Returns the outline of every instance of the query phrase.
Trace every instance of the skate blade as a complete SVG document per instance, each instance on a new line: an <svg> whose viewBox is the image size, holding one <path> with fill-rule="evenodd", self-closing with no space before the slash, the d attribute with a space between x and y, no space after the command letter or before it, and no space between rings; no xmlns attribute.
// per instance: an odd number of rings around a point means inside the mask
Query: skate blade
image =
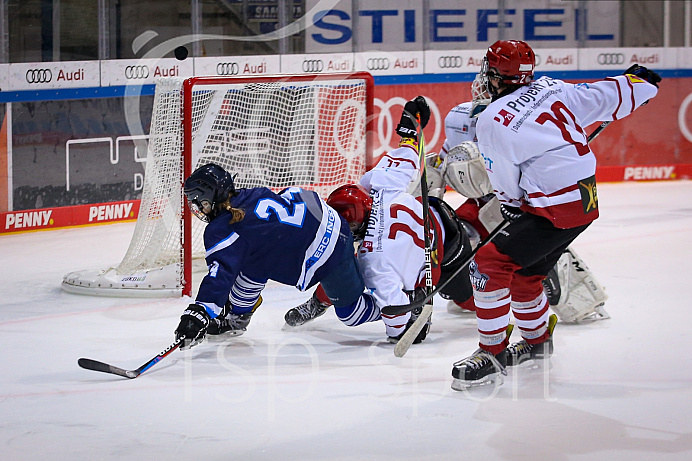
<svg viewBox="0 0 692 461"><path fill-rule="evenodd" d="M281 328L281 331L287 332L291 331L294 332L304 330L310 330L314 329L314 318L304 323L296 325L291 325L285 322Z"/></svg>
<svg viewBox="0 0 692 461"><path fill-rule="evenodd" d="M470 389L486 387L498 387L504 383L504 377L502 373L496 373L498 374L489 375L482 378L478 380L473 381L469 381L461 379L454 378L451 385L451 389L458 391L465 391Z"/></svg>
<svg viewBox="0 0 692 461"><path fill-rule="evenodd" d="M242 335L246 332L243 330L233 330L226 332L212 335L207 333L206 338L209 342L223 342L229 339Z"/></svg>
<svg viewBox="0 0 692 461"><path fill-rule="evenodd" d="M549 357L547 358L531 358L520 363L516 365L508 365L508 369L517 369L533 371L539 371L548 370L552 369L552 365L551 358Z"/></svg>
<svg viewBox="0 0 692 461"><path fill-rule="evenodd" d="M448 304L447 307L447 312L450 314L458 315L464 317L474 317L474 319L476 315L475 311L472 311L464 309L455 304L453 306Z"/></svg>

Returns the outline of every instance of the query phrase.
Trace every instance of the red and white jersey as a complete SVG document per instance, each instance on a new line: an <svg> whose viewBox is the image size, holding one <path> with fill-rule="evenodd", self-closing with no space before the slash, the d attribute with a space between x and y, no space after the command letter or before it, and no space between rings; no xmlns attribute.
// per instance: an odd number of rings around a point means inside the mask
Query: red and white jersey
<svg viewBox="0 0 692 461"><path fill-rule="evenodd" d="M480 150L485 160L491 182L500 201L528 212L549 218L557 228L571 228L589 223L598 217L598 205L595 178L596 159L588 144L584 127L598 121L611 121L620 119L630 114L643 103L657 94L657 87L631 75L621 75L593 83L571 84L545 76L492 102L478 117L477 132Z"/></svg>
<svg viewBox="0 0 692 461"><path fill-rule="evenodd" d="M445 118L445 134L446 138L440 153L440 157L444 158L450 149L466 141L472 141L477 142L476 131L477 117L471 118L472 102L466 102L456 106L449 112Z"/></svg>
<svg viewBox="0 0 692 461"><path fill-rule="evenodd" d="M419 173L419 157L415 143L403 141L400 146L382 157L376 166L362 177L360 183L365 189L370 191L373 202L366 234L359 248L357 258L366 288L370 290L379 308L389 305L407 304L409 300L405 292L414 290L424 279L425 259L424 242L423 209L420 200L406 191L409 182ZM431 245L433 252L433 261L441 261L444 235L439 215L431 207L432 225L436 232L431 232ZM400 316L383 316L388 336L398 336L403 330L411 314L407 313ZM433 283L439 279L439 270L433 269Z"/></svg>

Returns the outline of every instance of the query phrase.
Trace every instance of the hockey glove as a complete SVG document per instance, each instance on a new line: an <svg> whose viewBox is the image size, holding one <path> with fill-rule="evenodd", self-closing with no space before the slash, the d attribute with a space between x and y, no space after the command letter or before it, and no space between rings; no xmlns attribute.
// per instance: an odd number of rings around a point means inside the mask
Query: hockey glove
<svg viewBox="0 0 692 461"><path fill-rule="evenodd" d="M206 334L210 322L210 318L204 307L197 304L190 304L181 317L180 322L175 332L176 336L176 340L184 337L185 339L181 349L188 349L202 342Z"/></svg>
<svg viewBox="0 0 692 461"><path fill-rule="evenodd" d="M500 209L503 218L510 222L516 221L519 218L525 213L518 208L501 204Z"/></svg>
<svg viewBox="0 0 692 461"><path fill-rule="evenodd" d="M424 97L422 96L417 96L414 100L408 101L405 105L399 124L396 129L396 132L403 137L417 138L417 126L419 125L422 130L427 124L430 118L431 112L429 107Z"/></svg>
<svg viewBox="0 0 692 461"><path fill-rule="evenodd" d="M658 88L658 83L663 79L657 73L645 67L641 66L637 64L634 64L623 73L628 74L634 75L652 84Z"/></svg>

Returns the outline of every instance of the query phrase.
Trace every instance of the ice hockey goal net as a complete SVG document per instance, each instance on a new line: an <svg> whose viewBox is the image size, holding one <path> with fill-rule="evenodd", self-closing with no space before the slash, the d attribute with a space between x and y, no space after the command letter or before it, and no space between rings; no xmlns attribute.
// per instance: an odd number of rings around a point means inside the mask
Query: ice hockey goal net
<svg viewBox="0 0 692 461"><path fill-rule="evenodd" d="M67 291L100 295L143 297L192 295L193 262L204 269L203 222L191 217L184 200L182 186L184 179L198 167L208 163L220 164L235 176L236 187L266 186L277 191L292 185L318 191L324 197L341 184L357 182L372 162L370 139L373 102L373 80L369 73L360 72L351 74L281 75L248 78L224 77L167 78L157 81L140 210L128 251L119 266L102 270L73 272L64 277L62 286Z"/></svg>

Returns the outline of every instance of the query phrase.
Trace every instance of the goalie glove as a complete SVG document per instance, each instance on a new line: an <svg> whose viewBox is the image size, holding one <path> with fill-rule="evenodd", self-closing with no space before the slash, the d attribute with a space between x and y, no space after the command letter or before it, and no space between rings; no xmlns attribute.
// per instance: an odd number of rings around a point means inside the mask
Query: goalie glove
<svg viewBox="0 0 692 461"><path fill-rule="evenodd" d="M430 118L431 112L426 100L423 96L417 96L414 100L408 101L405 105L399 124L396 129L396 132L402 137L407 137L417 139L418 133L418 124L421 130L426 126Z"/></svg>
<svg viewBox="0 0 692 461"><path fill-rule="evenodd" d="M446 155L443 168L445 181L449 185L457 192L468 198L479 198L487 195L493 192L493 188L488 176L484 160L476 144L471 141L465 141L451 149Z"/></svg>
<svg viewBox="0 0 692 461"><path fill-rule="evenodd" d="M185 338L181 349L187 349L201 343L204 339L210 322L210 318L203 306L196 304L190 304L181 316L179 324L175 331L176 339Z"/></svg>

